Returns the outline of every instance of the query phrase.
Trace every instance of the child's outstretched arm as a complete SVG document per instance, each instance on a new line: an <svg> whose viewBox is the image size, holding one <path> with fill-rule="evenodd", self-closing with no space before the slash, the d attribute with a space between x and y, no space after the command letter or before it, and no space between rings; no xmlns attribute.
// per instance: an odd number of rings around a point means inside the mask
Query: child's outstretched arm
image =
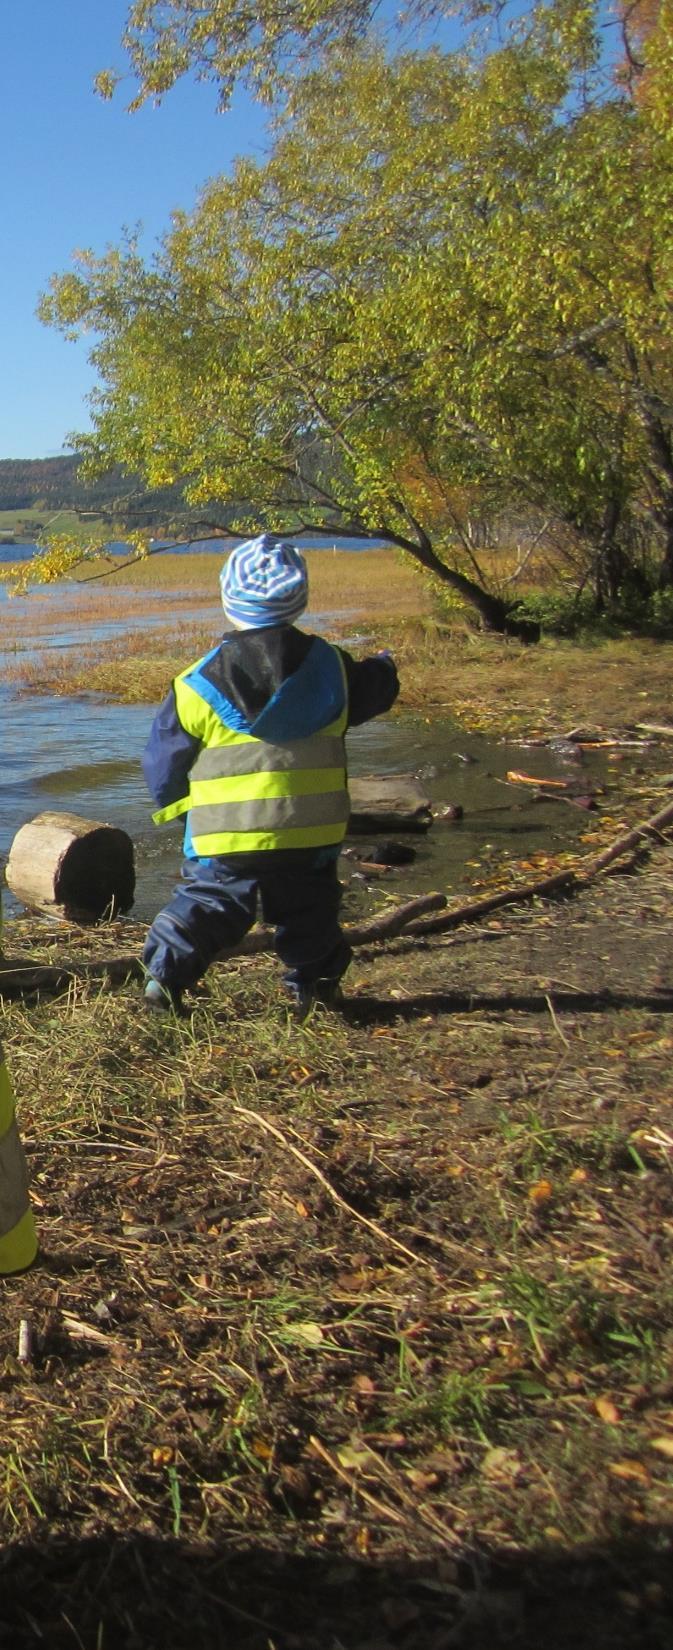
<svg viewBox="0 0 673 1650"><path fill-rule="evenodd" d="M357 726L390 709L399 693L400 686L396 667L391 654L386 650L357 662L346 650L340 649L347 677L349 700L348 726Z"/></svg>

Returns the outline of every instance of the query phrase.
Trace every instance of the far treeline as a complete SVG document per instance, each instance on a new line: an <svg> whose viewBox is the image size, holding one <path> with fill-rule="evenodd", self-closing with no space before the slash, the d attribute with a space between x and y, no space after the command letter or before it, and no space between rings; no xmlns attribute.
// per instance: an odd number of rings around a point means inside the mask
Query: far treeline
<svg viewBox="0 0 673 1650"><path fill-rule="evenodd" d="M138 87L132 105L163 97L185 71L211 82L223 108L241 83L273 105L269 144L263 159L245 157L205 188L192 213L178 213L155 258L145 262L132 238L101 257L81 253L74 269L54 278L40 306L44 320L72 336L91 334L99 387L92 398L93 432L78 440L85 477L100 477L116 465L153 489L178 486L187 510L214 523L221 510L240 533L266 528L359 535L401 547L452 598L470 603L488 627L518 631L564 594L578 611L626 617L663 633L673 622L673 0L635 0L610 10L596 0L545 0L528 8L473 0L462 6L411 0L400 35L380 33L372 0L261 0L253 15L245 0L134 0L123 42ZM507 522L519 523L519 573L543 560L547 592L519 596L527 578L498 573L502 558L492 554ZM439 24L430 50L407 50L410 17L426 25L429 15ZM46 557L45 576L59 576L76 552L57 540ZM447 12L460 22L460 49L445 49ZM103 72L97 88L112 97L118 76Z"/></svg>
<svg viewBox="0 0 673 1650"><path fill-rule="evenodd" d="M180 483L153 490L148 489L138 477L131 477L118 464L87 481L81 473L81 457L77 454L37 459L0 459L0 512L15 513L20 528L22 511L43 512L46 520L62 511L78 512L84 519L93 516L112 529L122 524L131 528L146 528L154 533L174 524L185 511ZM31 516L25 524L33 531L36 525ZM227 526L223 513L222 526Z"/></svg>

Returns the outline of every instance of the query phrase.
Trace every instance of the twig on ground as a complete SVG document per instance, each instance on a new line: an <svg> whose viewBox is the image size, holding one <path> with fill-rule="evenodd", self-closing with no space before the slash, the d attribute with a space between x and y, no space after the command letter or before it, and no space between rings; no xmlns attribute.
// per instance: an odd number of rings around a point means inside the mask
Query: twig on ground
<svg viewBox="0 0 673 1650"><path fill-rule="evenodd" d="M567 1049L571 1047L558 1021L551 998L549 994L545 994L546 1000L553 1026L557 1034Z"/></svg>
<svg viewBox="0 0 673 1650"><path fill-rule="evenodd" d="M311 1435L309 1439L309 1446L313 1453L325 1462L336 1476L340 1478L348 1487L352 1491L374 1508L378 1512L391 1519L395 1523L405 1525L408 1521L406 1517L396 1509L372 1494L359 1484L353 1474L347 1472L333 1455L326 1448L317 1437Z"/></svg>
<svg viewBox="0 0 673 1650"><path fill-rule="evenodd" d="M18 1346L18 1361L22 1363L30 1363L32 1360L32 1325L28 1319L22 1318L19 1325Z"/></svg>

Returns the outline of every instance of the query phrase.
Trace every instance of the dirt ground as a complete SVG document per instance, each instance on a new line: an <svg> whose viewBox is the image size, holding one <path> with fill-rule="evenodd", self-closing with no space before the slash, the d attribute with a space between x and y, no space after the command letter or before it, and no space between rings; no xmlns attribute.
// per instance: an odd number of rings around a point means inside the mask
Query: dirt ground
<svg viewBox="0 0 673 1650"><path fill-rule="evenodd" d="M673 1288L669 1261L673 1236L673 844L663 842L633 871L604 877L573 898L513 907L451 935L401 940L357 952L342 1013L317 1009L303 1027L288 1020L272 958L246 957L215 968L184 1021L143 1016L137 985L76 984L56 998L4 1005L1 1019L32 1168L43 1253L29 1275L3 1283L0 1334L0 1646L93 1650L237 1646L247 1650L480 1650L487 1645L572 1650L664 1650L673 1638ZM53 955L53 933L28 920L12 924L12 949ZM120 943L72 931L57 946L75 959ZM17 1360L20 1320L31 1323L32 1360Z"/></svg>

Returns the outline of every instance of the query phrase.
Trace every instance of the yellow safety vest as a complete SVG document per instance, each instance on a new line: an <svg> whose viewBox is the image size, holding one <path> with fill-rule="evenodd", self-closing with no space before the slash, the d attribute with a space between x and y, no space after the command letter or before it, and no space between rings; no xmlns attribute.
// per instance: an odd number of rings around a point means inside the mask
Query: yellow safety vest
<svg viewBox="0 0 673 1650"><path fill-rule="evenodd" d="M16 1122L14 1095L2 1048L0 1044L0 1275L6 1275L27 1268L35 1258L38 1245L33 1216L28 1197L28 1177L25 1157ZM2 917L0 909L0 935Z"/></svg>
<svg viewBox="0 0 673 1650"><path fill-rule="evenodd" d="M336 845L344 839L350 810L347 782L344 738L348 715L348 698L344 666L337 652L344 682L344 707L335 720L317 733L285 743L275 743L232 729L186 678L193 673L193 666L174 680L177 715L184 730L200 740L202 748L191 770L189 796L152 814L155 823L163 823L189 811L190 842L198 857L225 856L233 853Z"/></svg>

